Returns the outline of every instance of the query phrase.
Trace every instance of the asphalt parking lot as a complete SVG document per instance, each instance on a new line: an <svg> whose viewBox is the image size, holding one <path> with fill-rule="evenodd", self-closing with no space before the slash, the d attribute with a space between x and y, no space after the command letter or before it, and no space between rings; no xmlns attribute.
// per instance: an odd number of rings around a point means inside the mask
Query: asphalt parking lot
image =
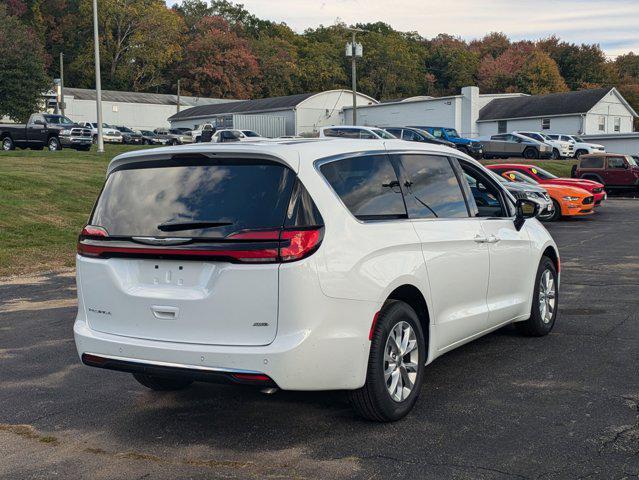
<svg viewBox="0 0 639 480"><path fill-rule="evenodd" d="M559 245L562 258L562 283L559 320L551 336L539 339L522 338L510 326L441 357L428 367L422 396L414 410L404 421L384 425L369 423L354 416L343 392L307 393L278 392L270 397L248 388L199 384L183 392L156 394L145 389L127 375L80 366L73 344L72 325L75 314L75 286L72 272L13 279L0 284L0 478L82 478L101 479L166 478L358 478L367 479L416 478L492 479L637 478L639 469L639 199L611 199L594 216L555 223L548 227Z"/></svg>

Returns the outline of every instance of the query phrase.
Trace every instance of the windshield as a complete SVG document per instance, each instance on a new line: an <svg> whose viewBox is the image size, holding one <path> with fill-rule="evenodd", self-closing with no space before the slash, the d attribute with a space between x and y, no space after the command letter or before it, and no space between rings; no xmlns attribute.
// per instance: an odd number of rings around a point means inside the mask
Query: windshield
<svg viewBox="0 0 639 480"><path fill-rule="evenodd" d="M117 170L109 175L92 216L91 222L106 229L110 236L143 236L164 237L174 235L165 226L173 224L183 224L191 227L180 230L180 234L189 237L220 238L245 229L258 229L281 228L284 222L295 176L291 170L282 165L272 162L228 160L217 163L190 161L188 165L175 165L146 168L128 168Z"/></svg>
<svg viewBox="0 0 639 480"><path fill-rule="evenodd" d="M546 140L552 140L550 141L554 140L551 138L546 134L540 133L542 134L539 134L540 136Z"/></svg>
<svg viewBox="0 0 639 480"><path fill-rule="evenodd" d="M632 156L627 155L626 157L625 157L629 165L634 166L638 166L635 160Z"/></svg>
<svg viewBox="0 0 639 480"><path fill-rule="evenodd" d="M444 129L444 130L446 134L449 138L459 138L459 134L458 133L455 129L448 128Z"/></svg>
<svg viewBox="0 0 639 480"><path fill-rule="evenodd" d="M543 169L536 167L532 167L534 168L531 168L532 173L536 175L540 178L544 180L547 180L559 178L553 174Z"/></svg>
<svg viewBox="0 0 639 480"><path fill-rule="evenodd" d="M130 128L122 126L117 126L119 127L115 127L120 131L123 131L129 133L133 133L133 129L132 131Z"/></svg>
<svg viewBox="0 0 639 480"><path fill-rule="evenodd" d="M156 134L150 131L144 130L142 130L141 133L146 136L155 136Z"/></svg>
<svg viewBox="0 0 639 480"><path fill-rule="evenodd" d="M516 182L526 183L532 185L538 185L538 182L526 175L520 172L514 171L509 171L502 174L506 179L511 181Z"/></svg>
<svg viewBox="0 0 639 480"><path fill-rule="evenodd" d="M428 139L433 140L438 140L429 132L425 130L416 128L415 130L419 132L420 134Z"/></svg>
<svg viewBox="0 0 639 480"><path fill-rule="evenodd" d="M398 138L386 131L381 129L371 129L371 131L383 139L393 139Z"/></svg>
<svg viewBox="0 0 639 480"><path fill-rule="evenodd" d="M253 131L249 130L243 130L242 133L247 137L260 137L260 135Z"/></svg>
<svg viewBox="0 0 639 480"><path fill-rule="evenodd" d="M568 138L572 138L573 141L581 143L585 143L585 142L581 137L573 136Z"/></svg>
<svg viewBox="0 0 639 480"><path fill-rule="evenodd" d="M43 115L44 118L47 123L52 124L68 125L72 125L75 123L74 122L65 116L59 115Z"/></svg>

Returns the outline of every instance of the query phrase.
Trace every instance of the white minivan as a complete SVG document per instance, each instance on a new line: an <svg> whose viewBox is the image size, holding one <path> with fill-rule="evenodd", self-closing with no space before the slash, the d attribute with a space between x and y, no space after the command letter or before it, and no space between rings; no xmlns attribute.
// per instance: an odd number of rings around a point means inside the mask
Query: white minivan
<svg viewBox="0 0 639 480"><path fill-rule="evenodd" d="M512 322L526 335L543 336L552 330L557 314L560 261L556 244L535 217L537 205L525 199L516 200L476 161L457 150L432 144L387 140L302 139L247 143L197 144L124 153L111 161L103 189L78 242L77 275L79 307L74 329L77 351L85 365L132 373L140 383L154 390L182 389L197 381L223 382L289 390L347 390L358 414L376 421L394 421L409 413L419 396L426 366L443 353Z"/></svg>

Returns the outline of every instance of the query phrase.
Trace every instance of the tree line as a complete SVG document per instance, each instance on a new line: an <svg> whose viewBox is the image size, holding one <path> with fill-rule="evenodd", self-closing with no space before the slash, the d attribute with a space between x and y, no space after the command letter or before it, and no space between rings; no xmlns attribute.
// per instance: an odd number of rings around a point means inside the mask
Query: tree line
<svg viewBox="0 0 639 480"><path fill-rule="evenodd" d="M344 23L312 28L298 34L285 24L257 18L241 5L225 0L185 0L170 8L161 0L99 0L99 18L102 84L105 89L175 94L180 79L183 94L229 98L258 98L349 87L350 71L344 51L349 36ZM604 86L617 86L634 107L639 110L639 55L628 53L610 61L598 44L573 44L554 36L536 41L512 41L503 33L493 32L471 42L445 33L427 39L415 32L401 32L382 22L354 25L367 31L359 36L365 55L358 63L358 90L378 99L386 100L418 95L438 95L457 94L462 86L478 85L482 92L518 92L540 94ZM92 0L0 0L0 114L22 119L35 108L40 92L51 87L51 79L59 76L58 56L61 51L65 57L65 86L94 88Z"/></svg>

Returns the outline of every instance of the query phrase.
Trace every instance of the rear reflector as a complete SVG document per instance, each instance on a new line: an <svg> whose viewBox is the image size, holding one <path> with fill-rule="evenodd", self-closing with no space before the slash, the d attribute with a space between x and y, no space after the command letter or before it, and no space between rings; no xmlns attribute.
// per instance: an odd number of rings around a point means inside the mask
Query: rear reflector
<svg viewBox="0 0 639 480"><path fill-rule="evenodd" d="M380 313L379 311L375 313L371 326L369 334L369 341L372 341L374 334L378 317Z"/></svg>
<svg viewBox="0 0 639 480"><path fill-rule="evenodd" d="M271 378L266 375L260 374L249 374L239 373L235 373L231 376L238 380L246 381L265 382L271 382Z"/></svg>

